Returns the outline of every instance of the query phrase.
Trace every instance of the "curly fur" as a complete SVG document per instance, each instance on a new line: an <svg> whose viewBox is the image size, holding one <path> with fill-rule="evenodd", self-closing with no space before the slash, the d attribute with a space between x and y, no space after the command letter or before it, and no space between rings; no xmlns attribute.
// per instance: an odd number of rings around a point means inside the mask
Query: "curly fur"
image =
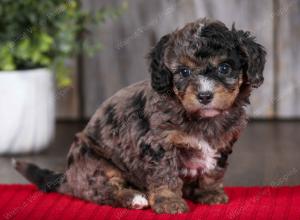
<svg viewBox="0 0 300 220"><path fill-rule="evenodd" d="M244 107L249 103L249 98L252 88L257 87L263 82L263 71L265 60L265 52L262 46L256 43L249 33L233 28L229 30L222 22L203 19L189 24L182 28L162 37L149 54L151 80L137 83L121 90L107 100L100 106L83 131L77 134L68 155L68 165L60 183L51 185L51 191L57 191L98 203L131 208L144 208L149 205L158 213L179 213L189 210L182 197L206 204L226 203L228 199L223 190L222 181L227 165L227 159L232 150L232 146L247 123L247 118ZM40 189L45 189L49 176L60 175L48 172L40 173L38 181L31 177L37 173L36 166L32 174L32 166L22 162L16 162L16 168L26 177L39 185ZM197 98L202 90L207 90L214 95L210 104L201 104ZM217 72L221 62L231 62L232 72L227 76L220 76ZM182 67L192 70L191 76L183 77L180 71Z"/></svg>

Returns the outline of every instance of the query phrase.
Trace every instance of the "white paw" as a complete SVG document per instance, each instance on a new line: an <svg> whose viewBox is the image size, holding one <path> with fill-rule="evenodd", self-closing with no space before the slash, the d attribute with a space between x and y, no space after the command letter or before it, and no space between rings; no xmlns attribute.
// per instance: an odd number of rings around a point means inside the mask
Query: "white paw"
<svg viewBox="0 0 300 220"><path fill-rule="evenodd" d="M148 205L148 200L142 195L135 195L132 201L132 208L135 209L142 209L148 207L149 203Z"/></svg>

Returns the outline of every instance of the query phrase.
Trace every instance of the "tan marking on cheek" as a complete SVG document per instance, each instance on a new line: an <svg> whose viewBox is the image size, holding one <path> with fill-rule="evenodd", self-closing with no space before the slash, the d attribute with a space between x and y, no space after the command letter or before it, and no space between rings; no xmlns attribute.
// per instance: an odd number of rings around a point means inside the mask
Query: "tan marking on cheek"
<svg viewBox="0 0 300 220"><path fill-rule="evenodd" d="M199 102L196 96L196 92L194 90L192 86L188 86L184 94L179 94L178 96L186 110L190 112L196 111L199 107Z"/></svg>
<svg viewBox="0 0 300 220"><path fill-rule="evenodd" d="M233 103L239 92L239 88L240 86L238 82L233 90L229 90L223 86L219 85L215 87L214 97L213 101L213 105L218 108L223 109L229 108Z"/></svg>
<svg viewBox="0 0 300 220"><path fill-rule="evenodd" d="M234 88L230 90L221 85L218 85L215 87L213 105L217 108L224 109L228 108L232 105L239 93L240 86L242 85L243 81L242 75L241 74Z"/></svg>

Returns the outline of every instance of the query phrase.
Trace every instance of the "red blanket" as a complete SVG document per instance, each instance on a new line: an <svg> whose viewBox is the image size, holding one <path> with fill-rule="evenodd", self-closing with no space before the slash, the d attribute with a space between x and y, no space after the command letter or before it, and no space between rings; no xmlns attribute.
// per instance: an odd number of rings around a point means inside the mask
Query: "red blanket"
<svg viewBox="0 0 300 220"><path fill-rule="evenodd" d="M113 208L109 206L102 206L87 202L71 197L55 193L46 194L39 191L32 185L0 185L0 219L29 219L33 220L38 219L61 219L65 220L72 219L81 219L134 220L144 219L149 220L155 219L162 220L183 219L187 220L200 219L231 219L229 220L238 219L242 220L251 219L277 219L300 219L300 186L294 187L279 187L275 188L267 187L229 187L225 189L230 199L229 203L225 205L217 205L211 206L189 203L191 210L188 214L167 215L167 214L158 215L149 210L131 210L119 208Z"/></svg>

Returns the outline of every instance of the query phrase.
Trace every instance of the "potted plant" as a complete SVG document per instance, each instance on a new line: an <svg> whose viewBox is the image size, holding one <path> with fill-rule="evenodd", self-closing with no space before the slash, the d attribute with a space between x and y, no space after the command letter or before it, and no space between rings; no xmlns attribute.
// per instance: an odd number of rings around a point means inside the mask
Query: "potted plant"
<svg viewBox="0 0 300 220"><path fill-rule="evenodd" d="M36 152L48 146L54 134L55 116L55 86L64 87L71 83L70 74L65 65L66 60L84 52L94 52L90 49L99 49L99 45L91 47L84 36L89 33L89 29L103 21L108 17L116 17L124 8L125 4L118 8L102 8L91 14L81 8L79 0L53 0L49 1L29 0L16 1L2 0L0 10L0 91L0 131L1 135L0 142L0 154Z"/></svg>

